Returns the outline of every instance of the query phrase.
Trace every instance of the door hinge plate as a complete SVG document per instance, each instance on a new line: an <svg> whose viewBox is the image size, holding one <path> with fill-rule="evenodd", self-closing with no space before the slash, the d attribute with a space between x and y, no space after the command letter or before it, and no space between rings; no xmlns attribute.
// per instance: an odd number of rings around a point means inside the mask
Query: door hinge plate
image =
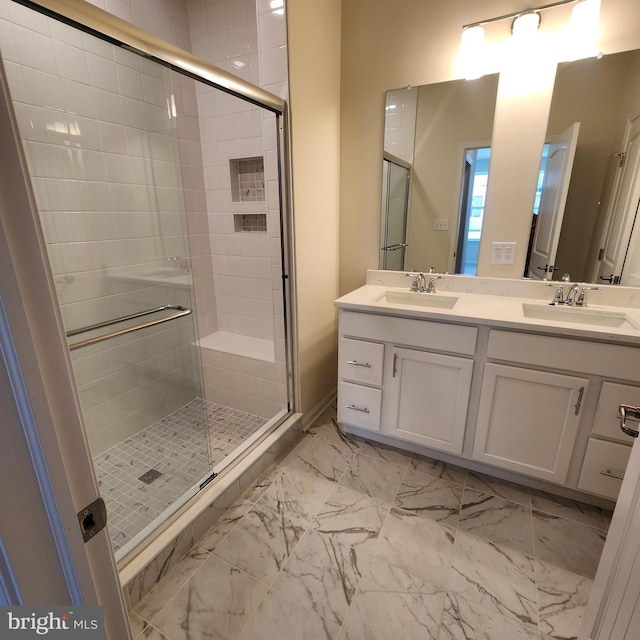
<svg viewBox="0 0 640 640"><path fill-rule="evenodd" d="M85 543L106 527L107 517L106 507L103 499L99 497L92 503L88 505L83 509L78 512L77 516L81 532Z"/></svg>

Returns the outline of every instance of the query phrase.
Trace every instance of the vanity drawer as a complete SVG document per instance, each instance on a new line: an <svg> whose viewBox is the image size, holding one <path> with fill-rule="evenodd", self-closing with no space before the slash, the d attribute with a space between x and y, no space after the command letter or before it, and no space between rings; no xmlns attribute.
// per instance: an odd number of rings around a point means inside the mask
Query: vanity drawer
<svg viewBox="0 0 640 640"><path fill-rule="evenodd" d="M592 431L594 435L600 435L627 444L631 444L631 438L623 433L620 428L619 407L622 403L635 406L640 406L640 387L608 382L603 382L599 398Z"/></svg>
<svg viewBox="0 0 640 640"><path fill-rule="evenodd" d="M615 500L618 496L622 482L621 478L624 474L631 451L631 446L606 441L595 438L589 438L578 486L579 489Z"/></svg>
<svg viewBox="0 0 640 640"><path fill-rule="evenodd" d="M638 378L638 360L640 352L637 347L603 343L518 332L491 330L487 350L487 358L529 364L541 367L552 368L632 381Z"/></svg>
<svg viewBox="0 0 640 640"><path fill-rule="evenodd" d="M341 310L340 315L340 331L342 335L346 336L410 346L416 348L421 348L467 355L474 355L476 350L478 328L469 326L426 320L422 320L347 311Z"/></svg>
<svg viewBox="0 0 640 640"><path fill-rule="evenodd" d="M383 377L384 349L384 344L346 338L341 338L339 345L339 374L340 378L360 383L381 386Z"/></svg>
<svg viewBox="0 0 640 640"><path fill-rule="evenodd" d="M338 392L338 421L373 431L380 431L382 395L383 390L345 382L340 382Z"/></svg>

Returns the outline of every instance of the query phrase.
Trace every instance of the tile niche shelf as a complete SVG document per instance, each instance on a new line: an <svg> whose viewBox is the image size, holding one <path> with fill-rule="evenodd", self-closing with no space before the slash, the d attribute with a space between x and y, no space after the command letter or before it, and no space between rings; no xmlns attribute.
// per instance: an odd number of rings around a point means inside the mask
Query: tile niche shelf
<svg viewBox="0 0 640 640"><path fill-rule="evenodd" d="M253 157L230 159L229 164L231 186L232 202L237 203L266 202L264 170L264 158L261 156Z"/></svg>
<svg viewBox="0 0 640 640"><path fill-rule="evenodd" d="M266 214L262 213L263 214L233 214L234 226L234 233L267 233L267 219Z"/></svg>

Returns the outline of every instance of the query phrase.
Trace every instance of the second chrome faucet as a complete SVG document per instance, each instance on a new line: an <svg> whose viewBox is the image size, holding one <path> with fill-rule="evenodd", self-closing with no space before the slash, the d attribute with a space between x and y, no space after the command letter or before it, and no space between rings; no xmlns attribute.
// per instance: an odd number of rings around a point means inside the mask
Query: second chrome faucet
<svg viewBox="0 0 640 640"><path fill-rule="evenodd" d="M431 266L428 273L428 283L427 278L424 273L407 273L406 276L414 278L409 291L421 293L436 293L435 280L445 277L441 275L435 275L435 267Z"/></svg>
<svg viewBox="0 0 640 640"><path fill-rule="evenodd" d="M559 305L585 307L587 306L587 291L601 289L598 287L581 286L576 283L571 284L565 296L564 291L565 284L554 284L550 283L545 286L555 287L556 289L553 299L549 304L551 306ZM569 276L566 274L560 279L564 282L569 282Z"/></svg>

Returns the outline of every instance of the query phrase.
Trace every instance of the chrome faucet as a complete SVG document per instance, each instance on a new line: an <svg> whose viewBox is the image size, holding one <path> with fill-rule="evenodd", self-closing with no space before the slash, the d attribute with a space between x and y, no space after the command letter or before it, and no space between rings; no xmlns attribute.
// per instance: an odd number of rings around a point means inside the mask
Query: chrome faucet
<svg viewBox="0 0 640 640"><path fill-rule="evenodd" d="M578 284L574 283L570 287L565 297L563 304L567 306L576 306L576 296L578 295L579 289Z"/></svg>
<svg viewBox="0 0 640 640"><path fill-rule="evenodd" d="M426 289L426 293L436 293L435 280L437 279L441 279L444 277L441 275L432 275L429 277L429 281Z"/></svg>
<svg viewBox="0 0 640 640"><path fill-rule="evenodd" d="M410 291L415 292L423 293L427 292L427 286L425 276L422 272L418 273L410 273L404 274L408 277L412 277L413 279L410 287Z"/></svg>
<svg viewBox="0 0 640 640"><path fill-rule="evenodd" d="M576 283L570 285L565 297L564 290L564 285L552 284L547 284L546 286L554 287L556 290L553 299L549 304L551 306L559 305L583 307L587 307L587 291L601 289L598 287L581 286ZM565 281L564 276L561 280Z"/></svg>

